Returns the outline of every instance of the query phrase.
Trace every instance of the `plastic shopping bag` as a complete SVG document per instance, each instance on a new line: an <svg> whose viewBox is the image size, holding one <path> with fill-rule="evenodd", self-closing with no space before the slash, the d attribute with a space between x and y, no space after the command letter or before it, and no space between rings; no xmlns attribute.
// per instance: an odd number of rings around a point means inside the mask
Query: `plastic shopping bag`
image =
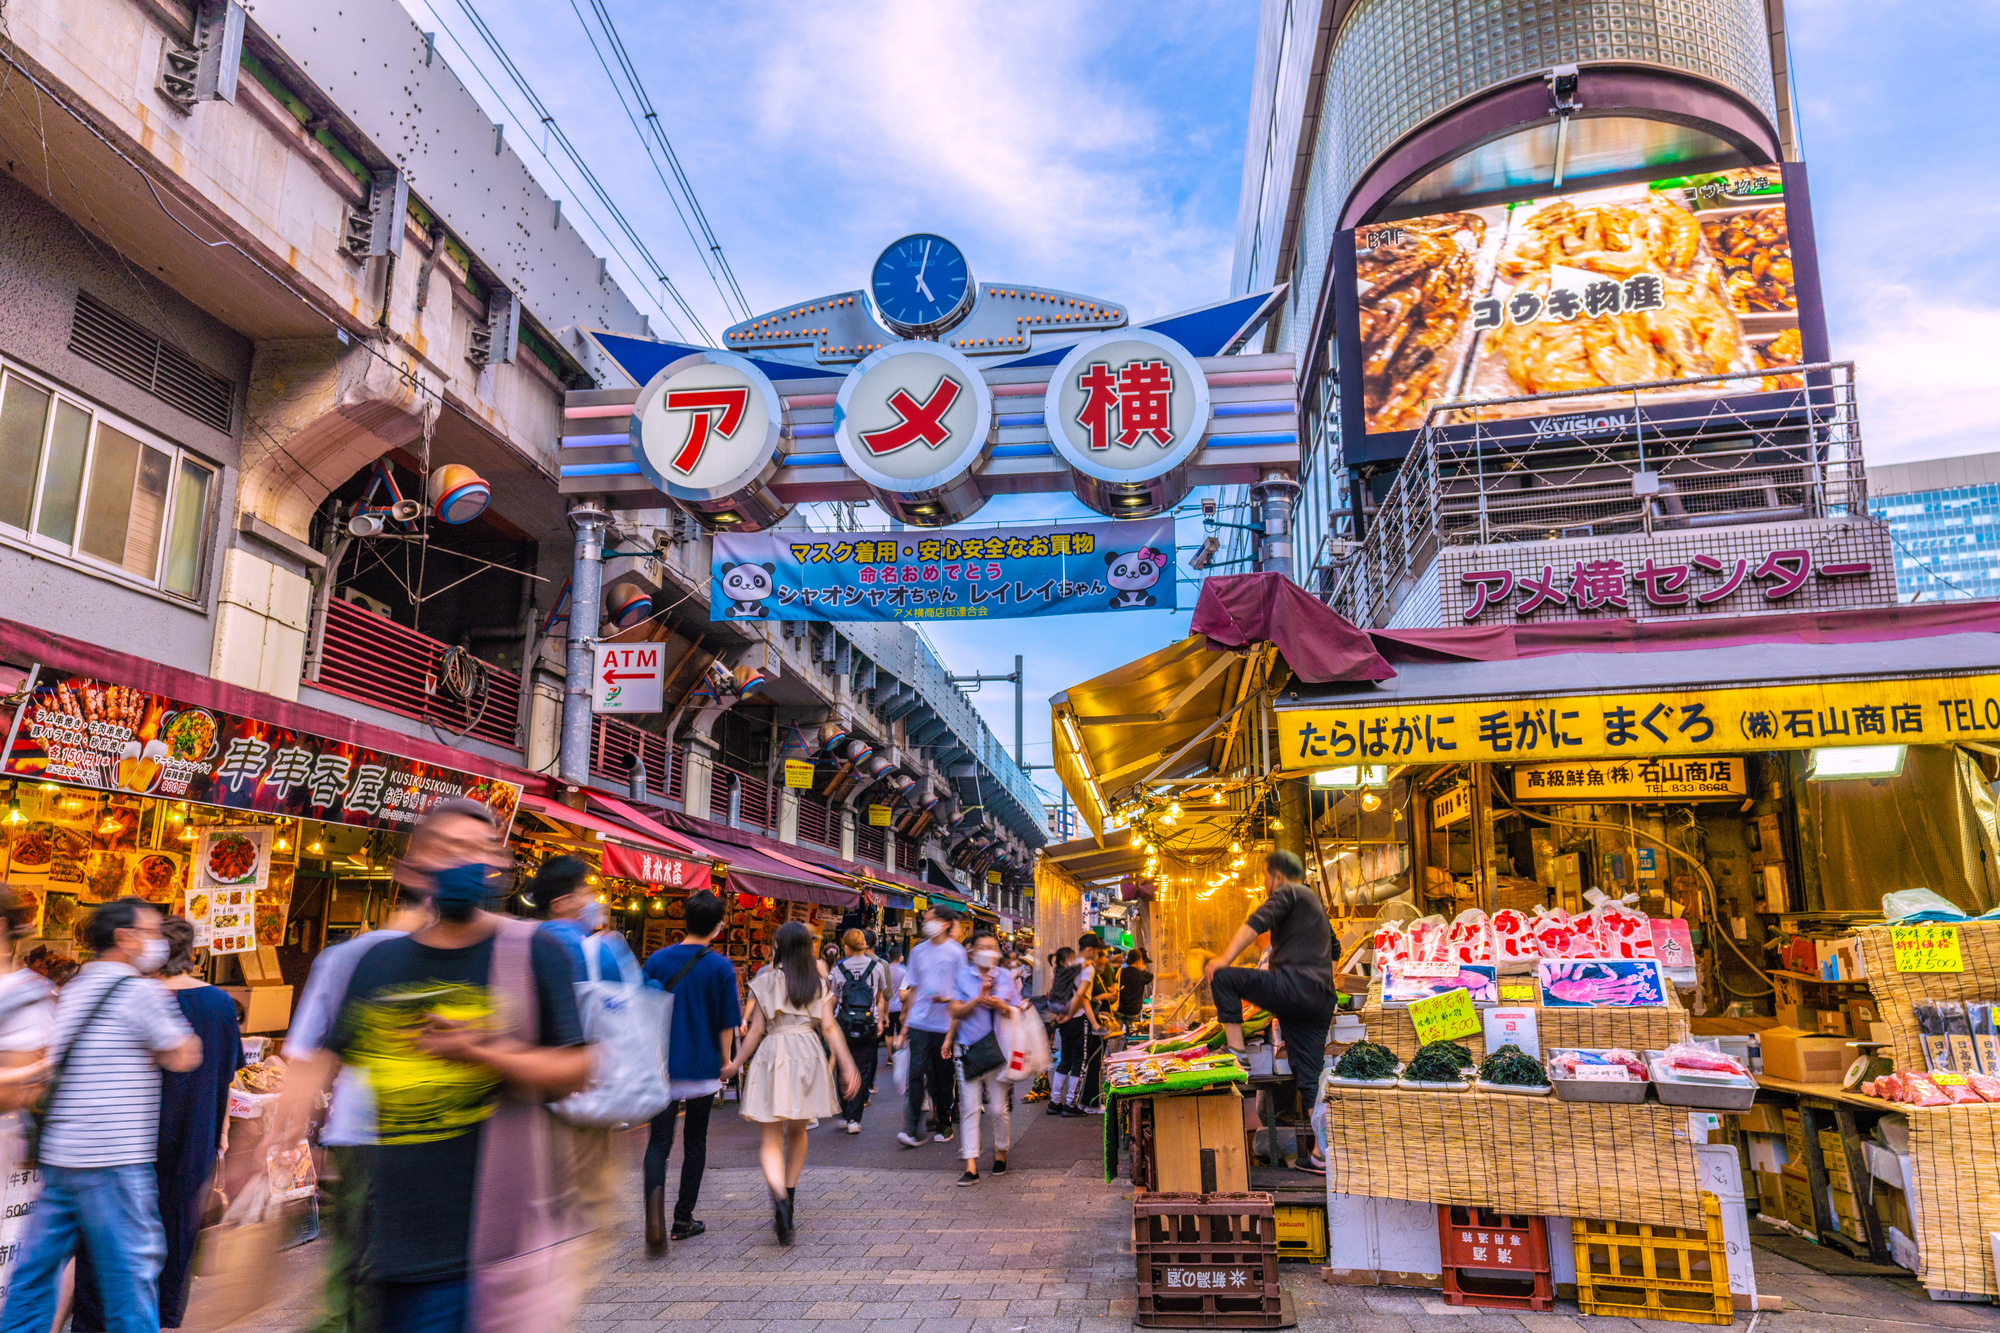
<svg viewBox="0 0 2000 1333"><path fill-rule="evenodd" d="M898 1093L907 1095L910 1061L910 1054L907 1043L894 1051L891 1062L893 1079Z"/></svg>
<svg viewBox="0 0 2000 1333"><path fill-rule="evenodd" d="M996 1020L995 1032L1007 1061L999 1077L1002 1082L1030 1081L1053 1066L1046 1028L1039 1014L1031 1010Z"/></svg>
<svg viewBox="0 0 2000 1333"><path fill-rule="evenodd" d="M551 1107L557 1115L577 1126L620 1128L649 1121L668 1105L667 1046L674 1002L673 994L648 988L635 977L602 975L600 938L585 940L586 977L575 983L577 1007L584 1037L594 1052L590 1084Z"/></svg>

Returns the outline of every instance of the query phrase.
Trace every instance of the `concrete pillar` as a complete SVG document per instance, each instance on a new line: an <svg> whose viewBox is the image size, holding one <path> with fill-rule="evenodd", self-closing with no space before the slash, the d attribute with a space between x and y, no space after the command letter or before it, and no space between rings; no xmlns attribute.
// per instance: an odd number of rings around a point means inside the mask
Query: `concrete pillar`
<svg viewBox="0 0 2000 1333"><path fill-rule="evenodd" d="M778 787L777 834L780 841L792 844L798 843L798 815L800 800L798 792L788 787Z"/></svg>
<svg viewBox="0 0 2000 1333"><path fill-rule="evenodd" d="M839 845L840 855L845 859L851 861L856 859L856 830L857 818L854 811L843 808L840 812L840 841Z"/></svg>
<svg viewBox="0 0 2000 1333"><path fill-rule="evenodd" d="M716 747L705 735L690 734L687 739L683 793L684 810L688 815L698 818L715 818L711 811L711 803ZM722 816L726 820L726 810Z"/></svg>
<svg viewBox="0 0 2000 1333"><path fill-rule="evenodd" d="M582 499L571 508L569 518L575 532L560 748L561 774L568 784L579 787L586 785L590 775L590 752L593 724L591 694L601 595L602 553L610 515L593 499Z"/></svg>

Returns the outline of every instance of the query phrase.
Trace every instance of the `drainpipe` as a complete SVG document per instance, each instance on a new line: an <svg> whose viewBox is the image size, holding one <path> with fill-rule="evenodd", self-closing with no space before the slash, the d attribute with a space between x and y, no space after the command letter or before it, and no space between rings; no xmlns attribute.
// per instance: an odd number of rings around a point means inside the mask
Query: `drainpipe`
<svg viewBox="0 0 2000 1333"><path fill-rule="evenodd" d="M559 770L565 783L578 788L588 785L592 731L591 686L599 622L604 537L611 518L596 499L583 499L568 513L575 535L568 628L566 671L559 752Z"/></svg>
<svg viewBox="0 0 2000 1333"><path fill-rule="evenodd" d="M1293 523L1295 503L1301 488L1297 481L1273 471L1251 488L1251 499L1259 505L1263 532L1257 555L1257 568L1263 572L1276 572L1291 576L1293 572Z"/></svg>

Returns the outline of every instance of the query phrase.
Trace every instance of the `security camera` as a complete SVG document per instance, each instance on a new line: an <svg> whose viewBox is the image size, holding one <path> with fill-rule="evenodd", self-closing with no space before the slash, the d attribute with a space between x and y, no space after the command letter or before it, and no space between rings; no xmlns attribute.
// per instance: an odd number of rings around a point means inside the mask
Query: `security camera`
<svg viewBox="0 0 2000 1333"><path fill-rule="evenodd" d="M1208 535L1198 550L1189 560L1189 567L1194 570L1202 570L1207 569L1219 551L1220 544L1218 536Z"/></svg>
<svg viewBox="0 0 2000 1333"><path fill-rule="evenodd" d="M1217 514L1217 500L1213 497L1203 497L1200 502L1202 514L1205 519L1214 519Z"/></svg>

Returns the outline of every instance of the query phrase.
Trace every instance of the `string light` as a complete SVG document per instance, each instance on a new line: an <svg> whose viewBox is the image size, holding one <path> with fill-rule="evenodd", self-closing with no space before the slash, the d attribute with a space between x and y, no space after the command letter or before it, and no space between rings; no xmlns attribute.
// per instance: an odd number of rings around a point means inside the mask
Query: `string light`
<svg viewBox="0 0 2000 1333"><path fill-rule="evenodd" d="M308 849L311 854L318 854L322 852L322 842L316 838Z"/></svg>

